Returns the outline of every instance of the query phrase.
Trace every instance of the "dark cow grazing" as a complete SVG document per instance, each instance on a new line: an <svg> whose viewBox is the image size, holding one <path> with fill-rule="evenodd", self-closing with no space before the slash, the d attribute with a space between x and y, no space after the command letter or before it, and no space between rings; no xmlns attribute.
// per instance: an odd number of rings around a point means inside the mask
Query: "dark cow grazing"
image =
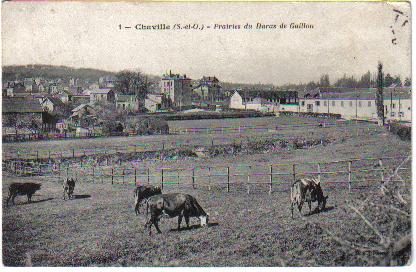
<svg viewBox="0 0 416 272"><path fill-rule="evenodd" d="M10 184L9 189L9 195L7 199L6 205L7 207L10 199L11 199L13 204L15 204L14 200L17 195L27 195L28 203L32 202L31 201L32 196L35 192L41 188L41 184L28 182L29 183L14 183Z"/></svg>
<svg viewBox="0 0 416 272"><path fill-rule="evenodd" d="M291 214L293 220L293 215L294 205L298 206L299 213L302 215L302 212L301 212L304 202L307 202L309 207L309 214L311 214L311 203L318 201L318 205L317 209L321 211L325 209L326 203L328 196L324 197L322 189L319 180L311 178L303 178L305 179L300 179L293 183L291 187Z"/></svg>
<svg viewBox="0 0 416 272"><path fill-rule="evenodd" d="M63 198L65 201L67 195L68 196L68 200L69 199L73 198L73 194L75 186L75 180L73 178L69 179L68 178L64 181L63 186Z"/></svg>
<svg viewBox="0 0 416 272"><path fill-rule="evenodd" d="M152 196L162 194L161 188L156 186L145 185L141 185L136 187L134 191L135 201L135 211L137 216L140 212L139 210L142 203L142 202Z"/></svg>
<svg viewBox="0 0 416 272"><path fill-rule="evenodd" d="M180 228L181 223L184 216L186 224L189 229L189 221L190 217L199 217L201 226L207 225L209 216L203 209L199 204L196 199L192 196L187 194L177 193L171 193L167 194L157 195L148 199L147 204L147 210L146 217L150 209L151 217L146 223L144 227L149 229L149 235L151 235L151 229L152 225L154 225L158 233L162 233L159 228L158 223L162 216L166 215L172 218L178 216L178 231Z"/></svg>

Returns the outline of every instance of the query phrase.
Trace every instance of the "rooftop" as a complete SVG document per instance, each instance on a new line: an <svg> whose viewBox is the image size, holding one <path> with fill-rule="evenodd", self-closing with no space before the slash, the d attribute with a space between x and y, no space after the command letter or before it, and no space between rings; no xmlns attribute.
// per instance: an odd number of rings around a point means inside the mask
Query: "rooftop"
<svg viewBox="0 0 416 272"><path fill-rule="evenodd" d="M43 112L42 108L38 99L35 99L27 97L22 98L18 97L20 98L3 98L2 107L2 112L5 113L39 113Z"/></svg>

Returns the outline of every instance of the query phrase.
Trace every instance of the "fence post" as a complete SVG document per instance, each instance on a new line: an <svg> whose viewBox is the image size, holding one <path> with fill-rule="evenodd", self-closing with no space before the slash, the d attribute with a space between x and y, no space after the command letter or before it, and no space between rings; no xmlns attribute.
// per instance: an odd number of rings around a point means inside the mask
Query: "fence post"
<svg viewBox="0 0 416 272"><path fill-rule="evenodd" d="M50 162L51 159L51 150L48 150L48 158Z"/></svg>
<svg viewBox="0 0 416 272"><path fill-rule="evenodd" d="M136 187L137 185L137 170L138 169L134 168L134 172L135 180L134 178L135 182Z"/></svg>
<svg viewBox="0 0 416 272"><path fill-rule="evenodd" d="M231 167L227 166L227 192L230 192L230 168Z"/></svg>
<svg viewBox="0 0 416 272"><path fill-rule="evenodd" d="M212 138L211 143L211 145L214 146L214 140Z"/></svg>
<svg viewBox="0 0 416 272"><path fill-rule="evenodd" d="M194 190L195 188L195 168L192 168L192 186Z"/></svg>
<svg viewBox="0 0 416 272"><path fill-rule="evenodd" d="M208 167L209 172L208 175L208 179L209 183L208 186L209 192L211 189L211 167Z"/></svg>
<svg viewBox="0 0 416 272"><path fill-rule="evenodd" d="M93 165L92 170L92 178L94 184L95 181L95 169Z"/></svg>
<svg viewBox="0 0 416 272"><path fill-rule="evenodd" d="M150 183L150 168L147 168L147 182L149 186Z"/></svg>
<svg viewBox="0 0 416 272"><path fill-rule="evenodd" d="M75 158L75 149L73 148L72 150L73 158Z"/></svg>
<svg viewBox="0 0 416 272"><path fill-rule="evenodd" d="M319 163L317 164L318 174L318 181L320 184L321 180L321 168Z"/></svg>
<svg viewBox="0 0 416 272"><path fill-rule="evenodd" d="M379 159L379 165L381 169L381 180L383 184L384 182L384 169L382 159Z"/></svg>
<svg viewBox="0 0 416 272"><path fill-rule="evenodd" d="M114 182L114 168L112 168L111 171L111 183L113 186Z"/></svg>
<svg viewBox="0 0 416 272"><path fill-rule="evenodd" d="M125 182L125 168L123 168L122 177L123 175L123 185Z"/></svg>
<svg viewBox="0 0 416 272"><path fill-rule="evenodd" d="M294 184L296 181L296 166L294 163L292 166L293 181Z"/></svg>
<svg viewBox="0 0 416 272"><path fill-rule="evenodd" d="M66 172L66 176L68 179L69 175L69 165L67 165Z"/></svg>
<svg viewBox="0 0 416 272"><path fill-rule="evenodd" d="M38 161L39 159L39 151L37 149L36 153L36 157Z"/></svg>
<svg viewBox="0 0 416 272"><path fill-rule="evenodd" d="M269 184L269 194L273 193L272 192L273 176L273 165L270 165L270 169Z"/></svg>
<svg viewBox="0 0 416 272"><path fill-rule="evenodd" d="M349 161L348 164L348 187L350 193L351 190L351 181L352 183L351 174L351 161Z"/></svg>
<svg viewBox="0 0 416 272"><path fill-rule="evenodd" d="M177 174L177 184L179 188L180 181L178 180L180 180L179 171L178 169Z"/></svg>
<svg viewBox="0 0 416 272"><path fill-rule="evenodd" d="M17 173L17 160L15 160L14 170L16 171L14 171L16 175Z"/></svg>
<svg viewBox="0 0 416 272"><path fill-rule="evenodd" d="M247 177L247 192L249 195L250 191L250 177L251 167L249 164L248 168Z"/></svg>
<svg viewBox="0 0 416 272"><path fill-rule="evenodd" d="M161 172L161 189L163 190L164 176L164 171L162 167Z"/></svg>

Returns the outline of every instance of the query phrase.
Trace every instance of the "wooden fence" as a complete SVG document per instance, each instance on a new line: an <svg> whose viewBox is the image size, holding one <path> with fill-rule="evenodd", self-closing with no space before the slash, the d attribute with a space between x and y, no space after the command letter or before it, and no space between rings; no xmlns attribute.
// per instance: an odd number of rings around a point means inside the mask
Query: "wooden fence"
<svg viewBox="0 0 416 272"><path fill-rule="evenodd" d="M297 179L305 177L315 177L328 186L334 185L338 188L343 186L350 191L356 187L374 182L383 182L386 175L395 169L405 157L366 158L357 158L325 162L312 162L289 164L258 164L252 165L232 164L225 166L197 166L190 168L180 168L162 167L158 168L144 167L131 167L124 165L105 165L73 163L69 164L52 164L21 161L9 161L3 162L3 170L15 175L24 176L42 176L51 177L61 180L68 177L72 177L83 181L104 183L137 185L144 184L158 185L163 188L167 186L190 187L194 188L201 187L211 189L215 187L230 192L234 188L243 189L249 192L256 189L266 190L270 193L276 189L288 189L290 184ZM410 170L410 166L398 170Z"/></svg>

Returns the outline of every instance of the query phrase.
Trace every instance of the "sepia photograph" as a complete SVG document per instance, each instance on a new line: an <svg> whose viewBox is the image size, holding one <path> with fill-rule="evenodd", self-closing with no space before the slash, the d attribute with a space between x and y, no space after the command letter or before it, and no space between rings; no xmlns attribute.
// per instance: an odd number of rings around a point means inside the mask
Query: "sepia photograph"
<svg viewBox="0 0 416 272"><path fill-rule="evenodd" d="M2 258L2 267L224 267L399 267L412 265L412 151L411 138L412 116L412 28L411 3L406 1L331 2L229 1L26 1L1 1L2 161Z"/></svg>

